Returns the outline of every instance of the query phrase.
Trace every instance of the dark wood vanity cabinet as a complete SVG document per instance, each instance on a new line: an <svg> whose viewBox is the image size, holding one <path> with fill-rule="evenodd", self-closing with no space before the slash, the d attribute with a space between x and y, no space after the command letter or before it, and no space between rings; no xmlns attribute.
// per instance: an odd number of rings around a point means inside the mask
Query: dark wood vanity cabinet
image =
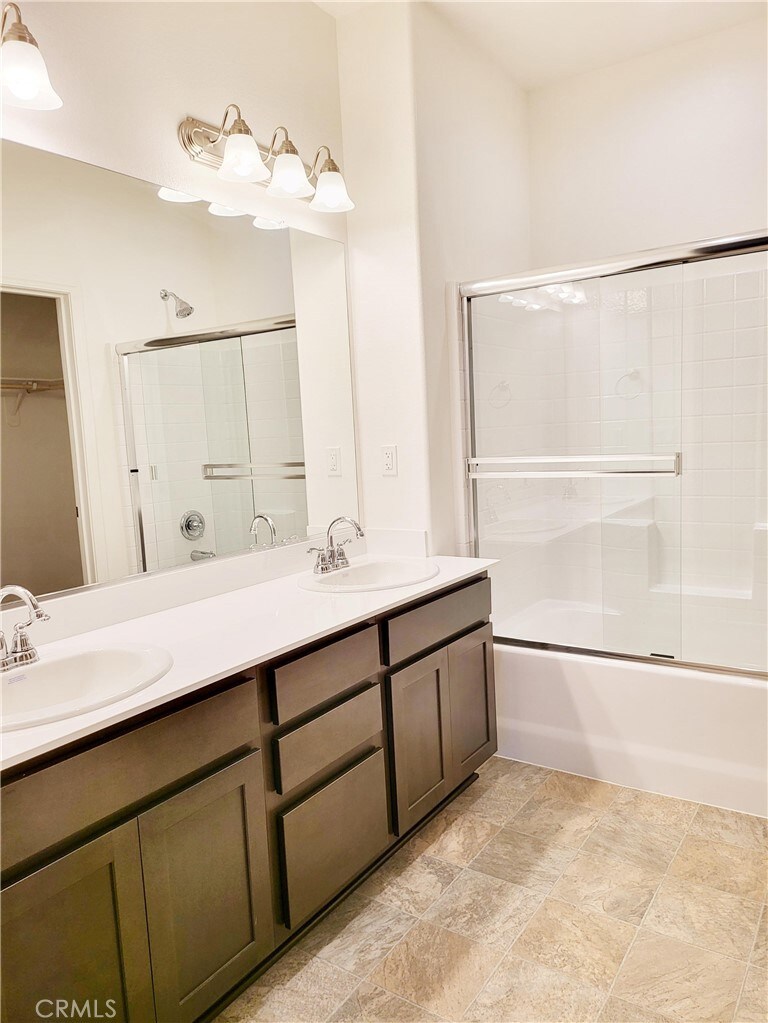
<svg viewBox="0 0 768 1023"><path fill-rule="evenodd" d="M257 750L141 814L138 819L157 1020L191 1023L267 956L273 947L271 888L267 848L261 752Z"/></svg>
<svg viewBox="0 0 768 1023"><path fill-rule="evenodd" d="M496 750L496 737L489 580L477 578L379 617L212 687L212 695L190 696L51 760L12 772L3 779L3 1023L23 1023L40 1017L35 1008L40 999L62 999L126 1023L191 1023L209 1014L235 987L362 876L472 774Z"/></svg>
<svg viewBox="0 0 768 1023"><path fill-rule="evenodd" d="M147 933L138 825L134 819L94 839L6 888L2 894L2 1023L20 1023L53 1016L56 1000L64 999L70 1007L75 1002L89 1018L99 1013L120 1023L154 1020L154 1005Z"/></svg>
<svg viewBox="0 0 768 1023"><path fill-rule="evenodd" d="M391 708L398 835L403 835L477 769L496 750L496 730L492 627L484 626L389 675L388 683Z"/></svg>

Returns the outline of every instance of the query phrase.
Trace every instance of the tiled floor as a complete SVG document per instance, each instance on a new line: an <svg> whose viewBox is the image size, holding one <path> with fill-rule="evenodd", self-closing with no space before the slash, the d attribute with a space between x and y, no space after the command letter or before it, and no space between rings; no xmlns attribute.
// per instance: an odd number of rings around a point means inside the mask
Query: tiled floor
<svg viewBox="0 0 768 1023"><path fill-rule="evenodd" d="M335 1023L389 1023L393 1021L495 1021L499 1023L594 1021L605 1023L732 1021L756 1023L768 1020L768 942L766 936L766 866L768 830L761 819L597 782L494 757L472 785L222 1014L220 1023L331 1021Z"/></svg>

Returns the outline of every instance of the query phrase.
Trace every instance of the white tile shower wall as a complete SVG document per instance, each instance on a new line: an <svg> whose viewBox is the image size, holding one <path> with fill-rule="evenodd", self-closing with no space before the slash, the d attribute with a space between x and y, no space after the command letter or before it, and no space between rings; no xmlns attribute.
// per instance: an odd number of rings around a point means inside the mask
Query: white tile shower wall
<svg viewBox="0 0 768 1023"><path fill-rule="evenodd" d="M586 303L557 314L547 310L528 312L492 297L473 302L473 342L477 451L478 455L579 453L684 454L683 479L575 481L488 481L477 487L481 553L505 559L494 570L496 622L529 613L531 607L550 608L552 600L602 612L602 645L609 649L749 667L765 666L766 417L765 255L692 264L683 269L678 266L584 284Z"/></svg>
<svg viewBox="0 0 768 1023"><path fill-rule="evenodd" d="M682 407L684 446L682 560L683 615L682 620L684 655L689 659L765 670L767 660L765 547L768 456L767 432L768 414L766 303L768 268L765 252L689 265L685 268Z"/></svg>

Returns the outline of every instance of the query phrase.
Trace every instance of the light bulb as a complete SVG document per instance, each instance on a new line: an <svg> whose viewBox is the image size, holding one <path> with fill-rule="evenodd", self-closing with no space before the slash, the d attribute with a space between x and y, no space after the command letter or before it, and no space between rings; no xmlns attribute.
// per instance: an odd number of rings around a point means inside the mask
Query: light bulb
<svg viewBox="0 0 768 1023"><path fill-rule="evenodd" d="M161 199L168 202L184 204L202 201L197 197L182 191L176 190L163 186L158 189L157 195Z"/></svg>
<svg viewBox="0 0 768 1023"><path fill-rule="evenodd" d="M355 205L349 197L343 176L339 171L328 170L322 172L319 176L314 197L310 203L310 208L321 212L334 213L346 212L353 209Z"/></svg>
<svg viewBox="0 0 768 1023"><path fill-rule="evenodd" d="M277 220L260 216L257 216L253 221L253 226L262 230L280 230L285 229L286 225L283 220Z"/></svg>
<svg viewBox="0 0 768 1023"><path fill-rule="evenodd" d="M238 210L222 204L216 203L211 203L208 207L208 211L215 216L224 217L238 217L246 215L244 211Z"/></svg>
<svg viewBox="0 0 768 1023"><path fill-rule="evenodd" d="M303 198L312 195L316 191L308 179L304 165L297 153L287 152L282 152L276 158L273 170L271 183L267 188L267 194L274 197L283 198Z"/></svg>
<svg viewBox="0 0 768 1023"><path fill-rule="evenodd" d="M59 109L62 105L62 101L51 85L44 59L35 43L16 38L6 38L17 28L14 24L6 35L0 49L0 77L3 99L8 105L27 109L48 110Z"/></svg>
<svg viewBox="0 0 768 1023"><path fill-rule="evenodd" d="M268 180L271 174L263 161L258 145L252 135L248 132L233 132L227 138L225 145L222 165L217 172L218 177L223 180L231 182L258 182Z"/></svg>

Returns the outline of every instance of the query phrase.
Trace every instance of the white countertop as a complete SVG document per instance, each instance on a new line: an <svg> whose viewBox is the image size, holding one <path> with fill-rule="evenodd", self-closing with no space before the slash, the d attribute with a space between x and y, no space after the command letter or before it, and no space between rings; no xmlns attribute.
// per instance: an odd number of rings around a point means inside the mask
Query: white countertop
<svg viewBox="0 0 768 1023"><path fill-rule="evenodd" d="M483 572L493 564L492 560L437 556L438 575L421 583L385 590L339 594L316 593L299 588L296 580L305 573L279 578L39 646L40 660L98 646L119 646L123 644L153 644L170 651L174 662L167 674L147 688L116 703L62 720L2 734L0 766L3 770L77 740L260 663L264 663L334 633Z"/></svg>

